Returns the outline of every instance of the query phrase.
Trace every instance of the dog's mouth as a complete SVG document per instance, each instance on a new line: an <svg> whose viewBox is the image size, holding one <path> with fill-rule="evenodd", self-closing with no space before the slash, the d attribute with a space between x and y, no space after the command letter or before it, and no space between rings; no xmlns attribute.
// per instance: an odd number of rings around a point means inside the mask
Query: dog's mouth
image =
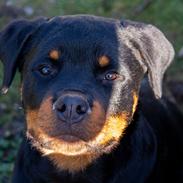
<svg viewBox="0 0 183 183"><path fill-rule="evenodd" d="M82 154L96 154L96 153L100 154L106 152L111 149L111 147L115 146L116 145L116 141L115 139L111 139L108 143L101 145L98 148L98 144L95 142L90 141L90 142L85 141L82 139L76 136L70 135L71 134L62 135L53 138L53 137L44 136L40 137L35 137L29 132L27 132L26 135L27 137L30 141L32 146L41 151L44 155L48 155L54 153L58 153L69 156L74 156Z"/></svg>
<svg viewBox="0 0 183 183"><path fill-rule="evenodd" d="M68 134L64 135L60 135L59 137L56 137L67 143L75 143L80 141L84 141L82 139L76 136Z"/></svg>
<svg viewBox="0 0 183 183"><path fill-rule="evenodd" d="M56 137L51 137L45 134L39 135L41 136L36 136L36 137L28 131L27 131L26 135L27 137L30 141L31 145L45 154L49 154L55 152L67 155L75 155L88 152L88 149L91 149L87 143L82 139L76 136L69 134L60 135Z"/></svg>

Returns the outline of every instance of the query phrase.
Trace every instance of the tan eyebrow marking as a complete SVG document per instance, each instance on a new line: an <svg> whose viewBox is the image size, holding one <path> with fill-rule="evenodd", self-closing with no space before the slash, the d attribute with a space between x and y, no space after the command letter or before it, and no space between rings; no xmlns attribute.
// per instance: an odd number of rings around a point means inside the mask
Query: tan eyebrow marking
<svg viewBox="0 0 183 183"><path fill-rule="evenodd" d="M49 58L56 61L58 60L61 54L59 50L53 49L55 50L51 50L49 53Z"/></svg>
<svg viewBox="0 0 183 183"><path fill-rule="evenodd" d="M99 65L102 67L108 66L110 61L110 60L107 56L103 55L104 56L100 56L98 60Z"/></svg>

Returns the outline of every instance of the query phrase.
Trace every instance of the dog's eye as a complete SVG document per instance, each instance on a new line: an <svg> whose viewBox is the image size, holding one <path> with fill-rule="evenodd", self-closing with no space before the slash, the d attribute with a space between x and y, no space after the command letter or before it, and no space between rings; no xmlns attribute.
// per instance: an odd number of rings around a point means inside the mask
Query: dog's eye
<svg viewBox="0 0 183 183"><path fill-rule="evenodd" d="M104 79L106 80L110 80L111 81L117 79L119 76L116 72L112 71L114 72L109 72L105 75Z"/></svg>
<svg viewBox="0 0 183 183"><path fill-rule="evenodd" d="M39 71L42 75L46 76L52 74L53 70L51 66L49 65L42 65L41 67L40 65Z"/></svg>

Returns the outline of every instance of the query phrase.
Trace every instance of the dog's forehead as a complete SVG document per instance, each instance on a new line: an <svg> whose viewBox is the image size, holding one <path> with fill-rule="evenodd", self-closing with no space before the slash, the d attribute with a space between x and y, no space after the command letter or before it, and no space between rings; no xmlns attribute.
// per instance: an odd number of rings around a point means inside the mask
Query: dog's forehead
<svg viewBox="0 0 183 183"><path fill-rule="evenodd" d="M118 61L119 51L119 41L120 41L118 33L120 28L120 21L118 20L92 16L66 16L62 17L56 17L51 19L40 28L32 38L34 42L33 49L37 49L34 56L35 60L41 60L44 56L49 55L54 56L54 60L56 56L71 56L70 59L80 58L80 60L93 60L97 57L103 56L107 56L114 61L113 62ZM55 50L60 52L56 54Z"/></svg>
<svg viewBox="0 0 183 183"><path fill-rule="evenodd" d="M119 41L117 33L119 28L120 22L117 20L99 17L91 16L64 16L62 17L58 17L51 19L40 28L40 30L36 39L39 37L41 45L42 46L46 45L48 49L49 45L53 47L60 46L67 48L75 47L79 48L80 47L88 49L89 47L95 48L96 46L100 46L104 45L103 48L108 43L110 48L110 43L112 43L113 48L118 41Z"/></svg>
<svg viewBox="0 0 183 183"><path fill-rule="evenodd" d="M49 20L48 23L57 25L58 28L66 29L68 31L69 29L74 31L77 30L81 32L93 31L96 32L110 32L115 28L117 24L121 24L119 20L107 18L94 16L79 15L77 16L66 16L56 17L52 19Z"/></svg>

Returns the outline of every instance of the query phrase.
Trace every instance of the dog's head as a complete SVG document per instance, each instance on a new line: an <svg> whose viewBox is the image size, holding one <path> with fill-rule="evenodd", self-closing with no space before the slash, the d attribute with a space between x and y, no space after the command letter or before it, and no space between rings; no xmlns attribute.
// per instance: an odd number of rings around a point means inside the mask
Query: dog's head
<svg viewBox="0 0 183 183"><path fill-rule="evenodd" d="M153 26L129 21L122 21L92 16L64 16L51 19L40 19L33 21L19 20L7 26L0 34L0 57L4 66L4 76L2 92L7 92L9 86L18 67L22 77L22 98L26 116L27 123L27 136L31 141L32 145L38 149L43 155L47 155L58 167L72 171L80 170L103 153L108 153L116 146L123 135L126 128L131 121L138 102L138 95L141 81L146 73L148 74L149 82L156 97L161 97L161 84L164 72L171 62L173 58L174 52L171 45L160 31Z"/></svg>

